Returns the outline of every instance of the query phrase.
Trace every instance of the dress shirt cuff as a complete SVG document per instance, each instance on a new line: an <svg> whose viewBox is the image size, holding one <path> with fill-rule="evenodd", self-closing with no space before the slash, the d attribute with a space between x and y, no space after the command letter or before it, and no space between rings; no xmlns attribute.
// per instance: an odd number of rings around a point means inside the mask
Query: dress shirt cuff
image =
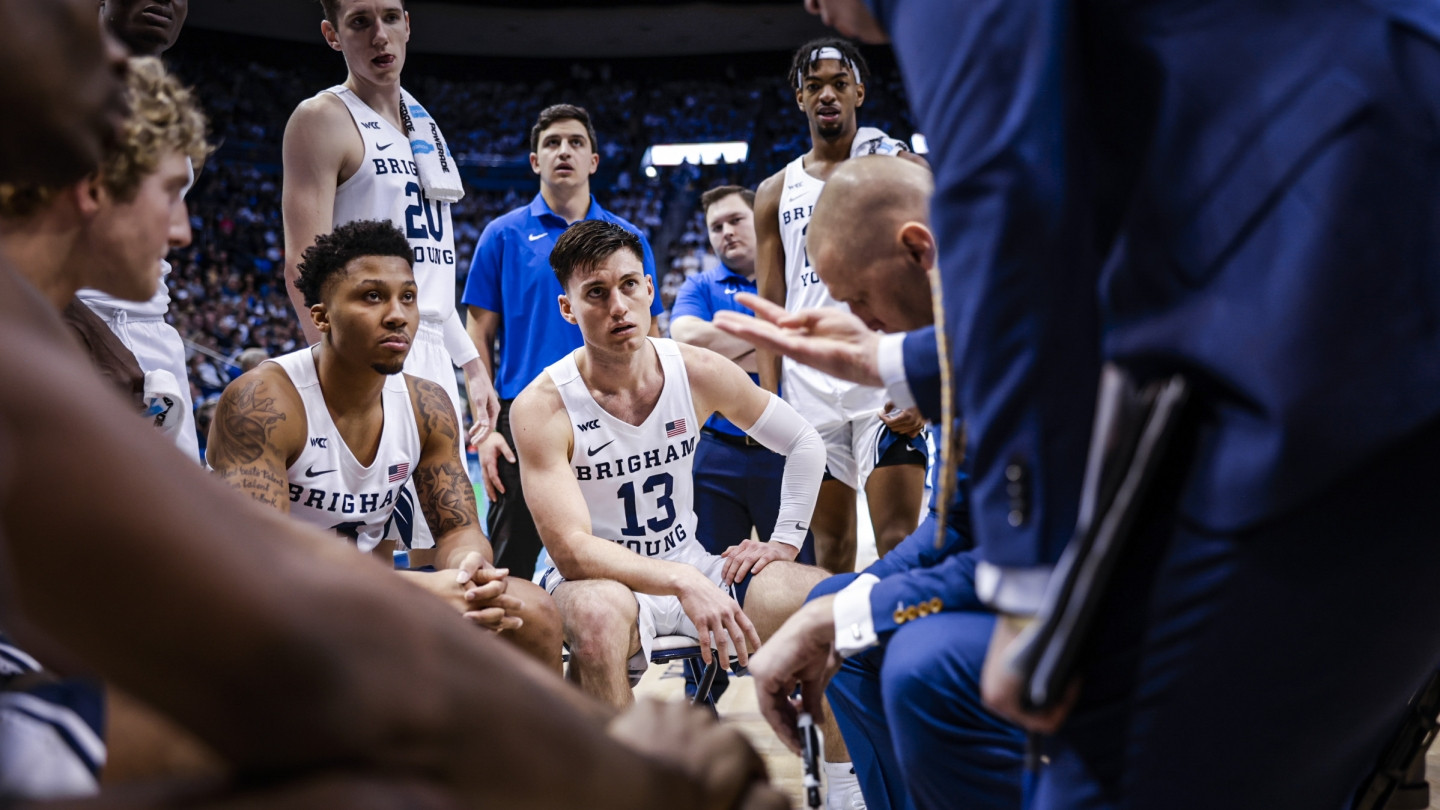
<svg viewBox="0 0 1440 810"><path fill-rule="evenodd" d="M870 648L878 642L873 620L870 600L871 590L881 579L871 574L861 574L858 578L836 593L833 605L833 614L836 637L836 648L840 655L848 657Z"/></svg>
<svg viewBox="0 0 1440 810"><path fill-rule="evenodd" d="M975 576L976 594L981 601L996 611L1014 615L1028 616L1038 613L1054 567L1001 567L981 560L977 565Z"/></svg>
<svg viewBox="0 0 1440 810"><path fill-rule="evenodd" d="M916 406L916 402L906 379L903 344L905 339L905 333L886 334L880 338L877 353L877 369L889 399L897 409L908 409Z"/></svg>

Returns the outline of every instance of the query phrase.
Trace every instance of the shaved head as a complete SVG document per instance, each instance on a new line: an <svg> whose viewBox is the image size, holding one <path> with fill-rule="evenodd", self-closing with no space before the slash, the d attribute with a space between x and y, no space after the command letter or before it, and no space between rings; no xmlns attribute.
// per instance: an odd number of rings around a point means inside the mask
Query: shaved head
<svg viewBox="0 0 1440 810"><path fill-rule="evenodd" d="M814 208L806 239L810 260L834 297L845 303L872 327L886 331L906 331L933 323L930 285L927 273L935 268L934 238L929 229L929 208L934 179L926 168L895 156L868 156L844 161L826 183Z"/></svg>

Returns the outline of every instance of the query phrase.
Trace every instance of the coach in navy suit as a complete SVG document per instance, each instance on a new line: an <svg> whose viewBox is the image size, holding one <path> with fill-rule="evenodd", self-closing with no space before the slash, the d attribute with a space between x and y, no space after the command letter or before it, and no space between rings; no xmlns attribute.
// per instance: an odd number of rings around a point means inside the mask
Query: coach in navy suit
<svg viewBox="0 0 1440 810"><path fill-rule="evenodd" d="M976 596L974 575L977 559L971 543L963 472L956 472L943 533L936 530L942 518L935 506L941 490L932 477L931 513L911 535L861 574L839 574L817 585L810 604L788 621L750 661L762 712L784 735L789 729L786 713L795 680L806 681L809 691L829 680L825 691L845 739L870 810L920 810L963 806L975 810L1017 810L1021 805L1022 731L984 708L980 696L980 672L996 617ZM815 206L806 244L813 263L832 295L852 311L831 308L790 313L760 301L761 320L721 315L715 324L770 350L786 354L785 331L773 322L808 318L813 331L847 329L885 344L883 351L900 369L887 393L894 404L938 413L940 366L934 332L930 281L936 260L934 236L927 224L932 181L928 170L888 156L849 160L832 175ZM832 678L813 674L834 653L845 659ZM898 333L879 339L871 329ZM910 336L900 330L921 327Z"/></svg>
<svg viewBox="0 0 1440 810"><path fill-rule="evenodd" d="M1036 803L1042 807L1344 807L1440 650L1440 500L1440 423L1440 11L1434 3L1388 0L1153 2L875 0L868 11L856 0L810 0L845 32L866 35L889 31L917 120L933 146L937 188L933 216L943 258L944 322L958 410L967 417L980 594L1002 612L985 675L989 699L1036 729L1058 729ZM1136 553L1118 573L1073 707L1042 717L1022 714L1004 656L1072 531L1102 359L1144 377L1182 371L1196 384L1194 436L1142 528Z"/></svg>

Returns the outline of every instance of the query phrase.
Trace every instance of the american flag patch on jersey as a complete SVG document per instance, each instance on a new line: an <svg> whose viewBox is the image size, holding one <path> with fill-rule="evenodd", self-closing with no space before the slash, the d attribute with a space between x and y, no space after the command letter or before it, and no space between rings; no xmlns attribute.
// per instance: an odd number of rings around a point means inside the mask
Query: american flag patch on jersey
<svg viewBox="0 0 1440 810"><path fill-rule="evenodd" d="M683 434L686 430L686 419L681 419L665 423L666 437L668 438Z"/></svg>
<svg viewBox="0 0 1440 810"><path fill-rule="evenodd" d="M389 466L388 471L388 481L392 483L406 479L409 474L409 466L408 462Z"/></svg>

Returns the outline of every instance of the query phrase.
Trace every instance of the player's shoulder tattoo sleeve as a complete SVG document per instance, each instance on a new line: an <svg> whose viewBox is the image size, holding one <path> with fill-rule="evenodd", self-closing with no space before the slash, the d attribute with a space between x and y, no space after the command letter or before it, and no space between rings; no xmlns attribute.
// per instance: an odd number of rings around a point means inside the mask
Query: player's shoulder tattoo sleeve
<svg viewBox="0 0 1440 810"><path fill-rule="evenodd" d="M207 448L207 460L218 476L255 500L283 511L288 509L288 481L285 471L287 452L279 444L277 436L289 422L277 392L260 375L245 375L235 381L225 392L217 406Z"/></svg>
<svg viewBox="0 0 1440 810"><path fill-rule="evenodd" d="M245 375L236 380L222 395L213 418L208 448L209 464L218 470L254 463L278 450L272 438L279 425L287 420L287 415L282 411L275 393L261 377Z"/></svg>

